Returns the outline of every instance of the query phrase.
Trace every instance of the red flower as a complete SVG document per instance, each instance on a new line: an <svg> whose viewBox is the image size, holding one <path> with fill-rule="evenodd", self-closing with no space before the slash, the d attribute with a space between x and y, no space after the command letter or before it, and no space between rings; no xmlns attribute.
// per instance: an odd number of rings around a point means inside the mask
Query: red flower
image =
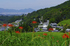
<svg viewBox="0 0 70 46"><path fill-rule="evenodd" d="M16 33L20 34L19 30L18 32L17 30Z"/></svg>
<svg viewBox="0 0 70 46"><path fill-rule="evenodd" d="M23 29L24 28L20 26L19 29Z"/></svg>
<svg viewBox="0 0 70 46"><path fill-rule="evenodd" d="M45 32L43 35L47 36L47 34Z"/></svg>
<svg viewBox="0 0 70 46"><path fill-rule="evenodd" d="M65 38L69 38L70 37L66 34L65 34L61 37Z"/></svg>
<svg viewBox="0 0 70 46"><path fill-rule="evenodd" d="M65 35L61 36L64 38L65 38Z"/></svg>
<svg viewBox="0 0 70 46"><path fill-rule="evenodd" d="M53 36L52 38L54 38Z"/></svg>
<svg viewBox="0 0 70 46"><path fill-rule="evenodd" d="M6 27L7 25L8 24L3 24L3 27Z"/></svg>
<svg viewBox="0 0 70 46"><path fill-rule="evenodd" d="M49 32L50 31L52 30L53 32L53 28L49 28Z"/></svg>
<svg viewBox="0 0 70 46"><path fill-rule="evenodd" d="M38 36L40 36L39 34Z"/></svg>
<svg viewBox="0 0 70 46"><path fill-rule="evenodd" d="M13 27L13 25L12 24L8 24L9 27Z"/></svg>
<svg viewBox="0 0 70 46"><path fill-rule="evenodd" d="M70 31L69 34L70 36Z"/></svg>
<svg viewBox="0 0 70 46"><path fill-rule="evenodd" d="M41 38L44 39L44 37Z"/></svg>
<svg viewBox="0 0 70 46"><path fill-rule="evenodd" d="M58 40L55 42L60 42Z"/></svg>
<svg viewBox="0 0 70 46"><path fill-rule="evenodd" d="M36 21L32 21L33 24L38 23Z"/></svg>
<svg viewBox="0 0 70 46"><path fill-rule="evenodd" d="M69 38L68 34L66 37Z"/></svg>
<svg viewBox="0 0 70 46"><path fill-rule="evenodd" d="M35 31L32 32L35 33Z"/></svg>

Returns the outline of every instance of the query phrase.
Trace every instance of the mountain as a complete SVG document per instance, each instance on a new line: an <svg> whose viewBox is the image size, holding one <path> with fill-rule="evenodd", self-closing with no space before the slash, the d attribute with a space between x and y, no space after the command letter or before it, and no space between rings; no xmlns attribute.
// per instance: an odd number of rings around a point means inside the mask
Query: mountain
<svg viewBox="0 0 70 46"><path fill-rule="evenodd" d="M27 23L31 24L31 23L34 19L35 18L38 23L39 21L39 19L42 15L43 17L43 22L48 20L49 19L51 24L51 22L53 22L60 23L58 22L62 21L66 19L70 19L70 0L68 1L67 1L63 3L56 6L50 7L51 8L40 9L36 11L31 12L33 13L29 13L28 12L27 17L23 17L23 21Z"/></svg>
<svg viewBox="0 0 70 46"><path fill-rule="evenodd" d="M34 11L36 10L30 8L26 9L17 10L13 9L6 9L0 8L0 14L25 14L30 13Z"/></svg>

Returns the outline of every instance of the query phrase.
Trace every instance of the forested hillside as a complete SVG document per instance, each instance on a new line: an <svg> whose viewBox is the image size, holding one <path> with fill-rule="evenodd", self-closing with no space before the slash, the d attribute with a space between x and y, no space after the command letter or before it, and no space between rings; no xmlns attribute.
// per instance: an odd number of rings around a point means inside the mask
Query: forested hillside
<svg viewBox="0 0 70 46"><path fill-rule="evenodd" d="M42 15L43 17L43 21L46 21L48 19L51 21L49 22L54 22L58 23L63 20L66 19L70 19L70 1L67 1L57 6L52 7L38 10L31 13L28 13L27 17L23 17L23 22L24 20L27 24L28 22L30 25L34 18L35 18L38 23L39 21L39 19Z"/></svg>
<svg viewBox="0 0 70 46"><path fill-rule="evenodd" d="M14 16L11 18L12 17L8 17L7 20L5 16L3 20L1 16L0 21L8 22L14 22L14 21L22 18L24 20L22 21L29 25L31 25L31 22L35 19L39 24L39 19L42 15L43 17L43 23L45 20L46 22L48 18L50 21L50 22L54 22L58 23L63 20L70 19L70 1L67 1L63 3L53 7L42 9L35 11L31 12L33 13L28 13L27 16L24 16L24 14L21 16ZM5 20L6 20L7 21L5 21Z"/></svg>
<svg viewBox="0 0 70 46"><path fill-rule="evenodd" d="M5 23L11 23L16 21L17 20L21 19L22 17L23 16L18 16L12 15L14 16L10 15L12 16L5 16L1 15L0 18L0 24Z"/></svg>
<svg viewBox="0 0 70 46"><path fill-rule="evenodd" d="M8 20L8 23L11 23L17 21L15 20L19 20L22 19L23 15L21 16L14 16Z"/></svg>
<svg viewBox="0 0 70 46"><path fill-rule="evenodd" d="M56 22L56 23L59 23L60 21L67 20L67 19L70 19L70 1L67 1L57 6L51 7L50 8L41 9L36 11L34 11L32 13L29 13L25 16L24 14L22 16L13 16L13 17L8 16L8 18L6 19L7 16L5 18L3 17L0 18L0 21L2 21L2 22L4 21L4 22L7 22L10 23L15 21L21 19L21 17L24 23L23 24L20 24L20 26L23 26L25 28L23 29L25 31L26 30L26 31L33 31L33 26L35 28L38 27L38 24L39 24L39 18L42 16L43 16L43 22L47 21L47 20L50 20L50 24L51 22ZM37 21L37 24L33 24L32 21L34 21L34 20ZM3 18L4 18L4 19ZM3 19L3 20L2 19Z"/></svg>
<svg viewBox="0 0 70 46"><path fill-rule="evenodd" d="M7 23L9 19L13 17L14 16L5 16L1 15L0 18L0 23Z"/></svg>

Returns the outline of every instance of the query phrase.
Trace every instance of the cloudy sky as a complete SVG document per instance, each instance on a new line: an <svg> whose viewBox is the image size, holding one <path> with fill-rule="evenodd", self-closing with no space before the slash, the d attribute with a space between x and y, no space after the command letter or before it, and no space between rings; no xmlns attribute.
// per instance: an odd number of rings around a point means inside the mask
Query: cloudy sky
<svg viewBox="0 0 70 46"><path fill-rule="evenodd" d="M0 0L0 8L9 9L18 9L16 10L25 9L31 8L37 10L43 8L41 9L45 8L55 6L64 2L68 0Z"/></svg>

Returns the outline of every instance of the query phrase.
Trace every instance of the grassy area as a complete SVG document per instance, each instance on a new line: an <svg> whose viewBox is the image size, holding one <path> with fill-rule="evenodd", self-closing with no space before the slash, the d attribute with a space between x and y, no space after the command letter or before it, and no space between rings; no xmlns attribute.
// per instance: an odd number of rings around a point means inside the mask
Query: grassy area
<svg viewBox="0 0 70 46"><path fill-rule="evenodd" d="M63 25L67 24L70 25L70 19L66 20L64 20L58 23L58 25Z"/></svg>
<svg viewBox="0 0 70 46"><path fill-rule="evenodd" d="M67 40L68 40L68 41L64 42L66 40L61 37L63 36L62 35L65 33L57 32L37 32L33 33L35 32L24 33L16 34L18 33L13 33L11 37L10 33L6 32L0 31L0 46L65 46L66 43L66 46L69 46L67 44L69 43L67 42L70 41L70 37L69 39L65 39ZM45 33L48 35L43 35ZM67 34L69 35L68 32Z"/></svg>

